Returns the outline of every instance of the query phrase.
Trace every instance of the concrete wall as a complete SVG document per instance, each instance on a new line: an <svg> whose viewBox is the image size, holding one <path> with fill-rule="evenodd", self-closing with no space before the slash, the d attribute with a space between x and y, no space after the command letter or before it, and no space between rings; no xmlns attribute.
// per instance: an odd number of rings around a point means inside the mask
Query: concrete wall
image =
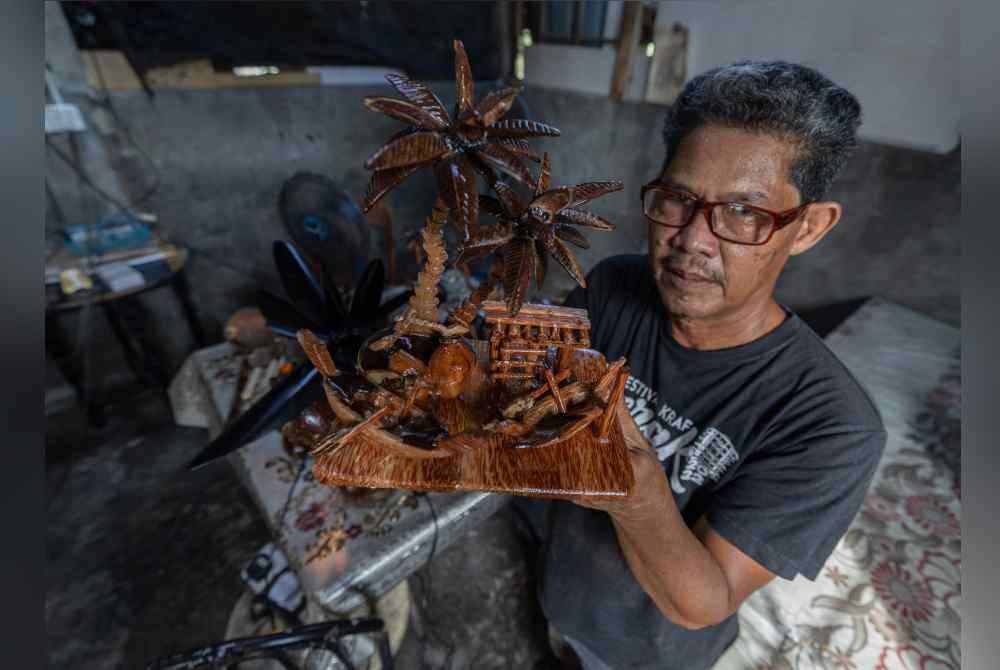
<svg viewBox="0 0 1000 670"><path fill-rule="evenodd" d="M861 136L875 142L942 153L953 151L959 142L959 89L958 80L959 34L957 0L911 0L904 3L881 0L756 0L752 2L710 2L685 0L657 2L656 34L665 36L676 21L688 28L687 73L689 78L720 65L743 59L788 60L813 66L856 94L865 110ZM525 50L527 84L601 96L608 94L615 58L615 48L612 44L600 48L539 44ZM635 47L625 99L644 100L650 63L641 45ZM609 3L604 36L617 38L620 28L622 3Z"/></svg>
<svg viewBox="0 0 1000 670"><path fill-rule="evenodd" d="M391 93L386 86L159 91L152 102L140 93L114 93L112 103L134 138L154 162L162 183L142 209L156 213L167 236L194 249L189 275L204 324L212 337L221 337L221 326L232 311L250 302L258 285L279 290L270 255L271 240L284 236L275 207L281 183L300 169L326 173L353 195L362 195L368 176L361 164L397 127L396 123L361 107L362 95ZM959 150L937 154L864 142L831 193L845 205L845 220L818 248L792 261L779 284L779 298L794 307L803 308L866 295L879 295L957 325L960 319L958 226L960 169ZM562 128L563 138L536 141L534 146L552 153L554 181L565 184L608 177L623 180L627 189L594 202L593 210L619 224L616 233L591 233L592 248L578 255L585 268L608 254L643 251L647 237L637 198L639 186L654 177L663 155L659 136L663 107L530 86L525 98L532 116ZM88 172L98 182L136 198L150 182L152 170L108 115L84 96L66 95L81 104L94 130L81 139ZM407 230L419 227L434 197L432 178L419 174L388 197L399 241ZM167 294L143 298L161 323L162 346L173 368L193 346L175 303ZM50 157L50 180L71 223L90 221L105 208ZM554 263L544 293L557 298L572 287L568 277ZM447 105L454 99L450 82L434 86ZM101 319L91 319L97 341L108 337ZM98 347L97 355L118 359L113 347ZM404 270L413 265L404 251Z"/></svg>
<svg viewBox="0 0 1000 670"><path fill-rule="evenodd" d="M205 252L192 270L202 288L199 301L214 329L243 297L241 291L249 282L275 283L268 242L283 235L275 208L281 182L298 170L325 172L352 194L362 194L368 175L361 163L395 128L394 122L364 110L359 101L367 93L388 93L382 87L160 92L152 104L139 94L117 95L115 101L120 114L131 121L134 137L157 162L163 183L149 205L173 237ZM782 298L798 307L875 293L957 324L959 316L957 215L959 204L959 152L939 155L864 142L831 193L845 204L845 220L817 249L793 261L780 285ZM562 128L562 138L535 141L537 147L551 152L556 182L570 184L592 179L615 178L625 181L626 190L595 201L593 209L619 224L616 233L590 235L593 247L579 256L586 267L607 254L641 250L647 237L636 194L640 185L654 176L662 158L659 134L663 109L650 104L628 103L532 88L525 97L533 116ZM387 197L398 229L418 228L433 198L433 180L420 175ZM572 285L566 275L555 268L545 290L558 295ZM448 105L450 91L442 85L437 90Z"/></svg>
<svg viewBox="0 0 1000 670"><path fill-rule="evenodd" d="M670 25L676 20L689 27L688 76L693 76L718 65L744 59L781 59L810 64L853 92L860 100L866 113L860 135L873 141L943 153L954 150L959 140L959 4L957 0L908 0L902 3L885 0L756 0L752 2L658 2L657 25Z"/></svg>

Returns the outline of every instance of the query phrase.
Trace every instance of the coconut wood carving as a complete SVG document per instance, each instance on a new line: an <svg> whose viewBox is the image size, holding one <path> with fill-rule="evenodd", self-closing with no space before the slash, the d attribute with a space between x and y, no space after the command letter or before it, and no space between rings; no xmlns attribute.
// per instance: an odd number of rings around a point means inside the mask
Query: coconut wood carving
<svg viewBox="0 0 1000 670"><path fill-rule="evenodd" d="M298 342L322 376L328 407L321 435L311 434L315 477L327 484L417 490L483 490L542 496L572 495L627 496L634 482L617 417L628 372L624 359L610 363L590 347L589 324L585 310L526 303L532 277L540 289L550 255L580 284L585 286L584 272L566 243L586 248L589 244L580 229L613 230L611 222L582 208L591 200L622 188L619 181L598 181L552 188L550 157L537 155L526 138L560 135L554 127L528 120L503 120L521 89L505 87L475 102L471 69L462 43L455 40L456 106L451 116L428 87L395 74L386 77L404 98L367 97L364 105L407 124L368 160L365 166L374 171L365 200L367 209L420 167L431 167L437 178L439 196L425 222L421 242L425 260L408 307L390 330L372 337L361 349L354 371L337 368L325 343L309 331L299 331ZM442 231L450 216L463 235L457 260L493 255L490 273L464 304L447 316L438 313L437 285L449 259ZM474 339L471 324L483 312L486 339ZM530 194L524 199L500 174L511 177ZM537 179L523 161L540 162ZM477 175L493 194L479 195ZM481 211L491 216L493 223L480 224ZM503 301L487 299L502 287Z"/></svg>

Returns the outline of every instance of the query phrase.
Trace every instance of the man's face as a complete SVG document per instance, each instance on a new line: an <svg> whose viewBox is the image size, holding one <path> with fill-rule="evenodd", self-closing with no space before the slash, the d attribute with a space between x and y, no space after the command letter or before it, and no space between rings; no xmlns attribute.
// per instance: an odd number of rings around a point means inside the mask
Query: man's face
<svg viewBox="0 0 1000 670"><path fill-rule="evenodd" d="M672 228L649 222L650 262L660 296L668 310L676 317L702 319L748 314L768 304L775 282L788 257L798 221L775 232L769 243L759 246L741 245L718 239L713 234L703 213L699 213L685 228ZM795 156L793 146L772 136L717 126L703 126L684 137L660 178L662 183L707 201L728 201L743 202L778 212L801 205L799 191L787 180L788 168Z"/></svg>

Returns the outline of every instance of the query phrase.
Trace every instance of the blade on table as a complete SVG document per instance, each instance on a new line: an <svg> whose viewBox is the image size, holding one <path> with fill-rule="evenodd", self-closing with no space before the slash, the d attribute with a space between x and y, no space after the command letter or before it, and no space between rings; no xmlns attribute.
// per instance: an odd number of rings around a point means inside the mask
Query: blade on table
<svg viewBox="0 0 1000 670"><path fill-rule="evenodd" d="M351 321L357 324L368 322L376 317L384 287L384 267L381 259L374 259L367 265L358 283L351 303L350 314Z"/></svg>
<svg viewBox="0 0 1000 670"><path fill-rule="evenodd" d="M274 259L279 276L288 298L303 316L315 322L322 322L326 309L326 294L319 279L312 270L305 258L293 244L283 240L277 240L273 245Z"/></svg>
<svg viewBox="0 0 1000 670"><path fill-rule="evenodd" d="M349 313L339 288L333 278L335 273L331 269L332 260L325 258L321 259L322 271L322 280L326 298L326 309L325 318L328 323L333 322L342 322L346 321Z"/></svg>
<svg viewBox="0 0 1000 670"><path fill-rule="evenodd" d="M305 317L290 303L264 290L259 290L256 294L256 303L264 316L269 328L278 334L289 337L294 337L296 332L301 329L322 330L319 324Z"/></svg>
<svg viewBox="0 0 1000 670"><path fill-rule="evenodd" d="M299 414L312 403L324 398L321 375L311 364L303 364L296 368L245 412L239 416L218 435L187 467L192 470L202 467L237 450L253 441L269 430L276 429Z"/></svg>
<svg viewBox="0 0 1000 670"><path fill-rule="evenodd" d="M379 306L377 314L379 318L383 318L389 315L408 301L413 294L412 289L407 289L388 298Z"/></svg>

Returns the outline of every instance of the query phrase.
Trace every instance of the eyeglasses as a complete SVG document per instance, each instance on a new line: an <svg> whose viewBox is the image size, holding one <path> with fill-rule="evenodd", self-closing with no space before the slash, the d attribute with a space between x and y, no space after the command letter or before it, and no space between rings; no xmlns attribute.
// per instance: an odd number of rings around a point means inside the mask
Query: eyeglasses
<svg viewBox="0 0 1000 670"><path fill-rule="evenodd" d="M641 198L644 215L656 224L676 228L682 228L691 223L700 211L705 211L711 232L720 239L737 244L750 245L765 245L777 230L795 221L810 203L803 204L798 207L781 212L777 212L739 202L710 202L694 197L690 194L664 186L655 181L641 187Z"/></svg>

